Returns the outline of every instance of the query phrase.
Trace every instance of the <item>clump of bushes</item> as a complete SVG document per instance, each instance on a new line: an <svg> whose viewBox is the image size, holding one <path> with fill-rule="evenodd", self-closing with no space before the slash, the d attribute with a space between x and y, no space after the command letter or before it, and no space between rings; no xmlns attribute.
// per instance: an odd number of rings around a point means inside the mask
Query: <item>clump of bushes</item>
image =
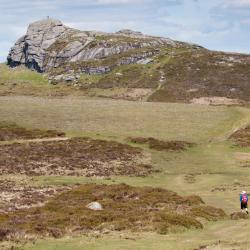
<svg viewBox="0 0 250 250"><path fill-rule="evenodd" d="M124 184L114 185L106 185L86 184L73 189L56 196L42 207L34 208L10 213L0 220L0 228L5 228L2 239L8 238L8 232L19 231L29 235L50 236L58 238L68 233L87 233L93 231L118 231L127 230L140 232L141 231L154 231L163 234L167 233L172 230L196 228L203 228L202 224L197 218L203 218L209 220L218 220L225 217L223 210L212 207L205 206L200 198L196 197L183 197L171 191L159 188L143 187L132 187ZM104 210L98 211L91 210L87 208L88 203L96 201L102 204Z"/></svg>
<svg viewBox="0 0 250 250"><path fill-rule="evenodd" d="M60 137L64 137L66 133L53 130L48 130L32 129L28 129L21 127L14 123L2 122L0 122L0 141L5 141L25 139L36 139L47 138Z"/></svg>
<svg viewBox="0 0 250 250"><path fill-rule="evenodd" d="M96 176L126 175L129 176L145 176L151 174L154 170L145 157L141 148L135 147L125 144L119 143L115 141L97 140L85 137L81 138L72 138L67 140L57 141L50 141L25 143L25 147L22 143L16 143L8 145L2 145L0 148L0 174L17 174L22 173L30 176L49 175L85 176L89 177Z"/></svg>
<svg viewBox="0 0 250 250"><path fill-rule="evenodd" d="M237 146L244 147L249 147L250 145L250 126L247 126L247 127L240 129L235 132L231 135L229 139L233 140Z"/></svg>
<svg viewBox="0 0 250 250"><path fill-rule="evenodd" d="M154 149L160 151L166 150L169 151L181 151L185 150L189 147L196 145L193 143L182 141L165 141L156 139L151 137L147 138L139 137L131 137L127 139L129 140L129 141L136 144L148 144L149 146L149 148Z"/></svg>

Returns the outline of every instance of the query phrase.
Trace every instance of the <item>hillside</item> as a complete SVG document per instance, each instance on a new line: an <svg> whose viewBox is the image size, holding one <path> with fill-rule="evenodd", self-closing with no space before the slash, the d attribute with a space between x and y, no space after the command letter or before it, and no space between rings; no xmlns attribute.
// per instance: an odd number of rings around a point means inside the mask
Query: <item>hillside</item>
<svg viewBox="0 0 250 250"><path fill-rule="evenodd" d="M113 98L135 100L143 98L150 101L173 102L203 102L198 98L211 97L207 102L213 102L215 97L221 97L244 101L250 101L249 89L250 67L250 55L210 51L200 46L171 40L167 38L155 37L129 30L122 30L115 33L108 33L93 31L81 31L67 27L57 20L48 19L30 24L27 31L26 35L19 39L11 49L7 60L10 67L24 65L30 69L46 74L51 84L60 85L71 85L81 90L93 90L101 95L106 95ZM230 104L236 102L229 99Z"/></svg>
<svg viewBox="0 0 250 250"><path fill-rule="evenodd" d="M248 125L250 120L249 109L242 107L211 106L177 103L130 102L122 100L115 100L75 97L1 96L0 101L0 112L2 119L0 123L0 181L0 249L60 249L64 250L75 249L143 249L179 249L183 250L206 249L243 249L249 242L248 237L249 225L248 220L231 220L230 215L239 212L238 194L243 190L249 190L249 171L250 157ZM92 202L99 202L104 210L93 211L85 207Z"/></svg>

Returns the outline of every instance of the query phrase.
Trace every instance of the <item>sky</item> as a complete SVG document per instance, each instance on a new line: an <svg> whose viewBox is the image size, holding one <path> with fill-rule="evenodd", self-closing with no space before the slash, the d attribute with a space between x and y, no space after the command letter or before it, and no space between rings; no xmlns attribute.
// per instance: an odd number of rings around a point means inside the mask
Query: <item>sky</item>
<svg viewBox="0 0 250 250"><path fill-rule="evenodd" d="M201 45L209 49L216 50L250 53L250 0L0 0L0 62L6 61L9 50L18 38L25 34L28 24L35 21L49 17L61 20L65 25L83 30L97 30L101 31L114 32L124 28L140 31L147 34L168 37L172 39L194 43Z"/></svg>

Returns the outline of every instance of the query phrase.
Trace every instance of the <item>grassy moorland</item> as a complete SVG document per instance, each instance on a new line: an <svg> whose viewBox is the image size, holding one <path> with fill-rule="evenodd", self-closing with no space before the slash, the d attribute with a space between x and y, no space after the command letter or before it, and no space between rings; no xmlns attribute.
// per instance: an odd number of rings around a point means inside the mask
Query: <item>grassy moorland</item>
<svg viewBox="0 0 250 250"><path fill-rule="evenodd" d="M239 210L238 197L241 190L249 190L250 184L249 170L250 160L250 149L246 143L248 136L248 129L233 133L238 129L244 127L250 123L250 112L248 108L238 107L191 105L192 104L134 102L103 99L88 99L78 96L52 97L19 96L15 94L0 97L0 122L7 124L15 123L24 129L18 131L31 133L39 129L40 133L49 130L64 131L69 138L74 136L91 138L88 143L80 144L76 147L69 142L43 142L19 145L14 144L2 145L1 149L8 161L4 159L0 162L2 169L6 169L5 162L10 163L16 168L14 173L3 172L0 178L1 183L6 182L7 187L1 184L2 190L0 204L1 210L9 201L9 196L24 207L23 201L20 201L22 190L27 190L26 200L32 196L42 202L48 196L51 202L34 212L40 218L52 208L53 212L62 210L61 205L67 208L61 213L55 213L56 217L48 218L50 223L60 225L70 218L70 212L76 221L80 223L75 215L87 216L84 208L65 205L65 200L70 200L78 205L78 201L85 202L80 192L77 197L64 195L54 196L62 186L71 195L71 186L90 183L116 185L123 183L132 186L137 194L143 192L145 186L156 188L162 188L176 192L182 197L199 195L208 206L213 206L224 210L228 215ZM48 237L17 242L7 241L0 242L0 246L7 249L13 246L28 250L35 249L123 249L192 249L245 249L249 248L248 232L250 228L248 220L241 220L233 221L228 216L225 220L209 221L202 219L203 229L174 228L161 234L154 231L144 232L134 231L127 227L120 231L109 230L106 234L102 234L97 231L93 231L78 235L65 234L59 239ZM99 162L90 162L94 167L107 162L106 157L112 156L115 164L121 155L120 147L124 148L126 157L128 150L135 147L137 152L143 152L150 164L155 170L143 176L109 174L108 176L66 174L58 165L63 158L62 164L70 162L75 163L70 167L77 167L77 158L82 162L93 159L94 152L98 152ZM25 172L30 166L35 167L35 163L44 164L43 160L49 164L44 167L43 174L29 174ZM171 145L170 141L178 141L190 146L175 150L168 150ZM35 228L36 221L19 222L19 226ZM55 172L46 172L46 168L50 166L52 155L56 160L53 166ZM111 198L102 202L117 202L117 207L121 202L113 193ZM0 222L7 223L8 219L1 215ZM81 158L81 148L89 158ZM20 212L21 217L29 218L28 213ZM27 164L22 164L17 157L23 157ZM18 218L15 214L8 217L13 221ZM130 139L139 137L143 143ZM132 207L140 210L142 207L136 207L132 200ZM114 203L107 203L111 210ZM105 211L105 215L112 214L112 211ZM100 215L100 221L108 219ZM130 214L133 223L137 220ZM168 199L164 196L157 196L161 199ZM18 165L22 171L18 174ZM28 155L29 148L33 154ZM60 153L57 149L66 150ZM150 201L156 197L148 197ZM104 146L98 149L99 144ZM40 198L41 192L45 195ZM149 206L154 206L148 201ZM121 207L126 210L126 205Z"/></svg>
<svg viewBox="0 0 250 250"><path fill-rule="evenodd" d="M0 96L20 95L29 96L59 96L70 95L72 94L77 95L78 91L73 88L64 85L56 86L49 84L48 78L45 76L32 71L28 70L24 67L20 67L11 69L4 63L0 63Z"/></svg>
<svg viewBox="0 0 250 250"><path fill-rule="evenodd" d="M192 142L196 142L207 141L231 130L235 123L243 117L245 110L240 108L214 107L198 105L174 104L151 103L141 102L134 102L118 100L96 99L88 99L77 97L54 98L22 97L0 97L0 108L1 116L7 121L12 121L29 128L57 129L73 135L100 134L118 138L131 136L152 137L160 139L172 140L184 140ZM41 116L43 121L41 124Z"/></svg>
<svg viewBox="0 0 250 250"><path fill-rule="evenodd" d="M1 97L0 102L0 111L6 121L14 122L26 128L56 129L61 131L65 131L67 136L88 136L99 139L115 140L141 148L150 155L152 165L161 171L145 177L113 176L106 178L46 175L27 178L34 184L40 186L60 186L64 184L70 184L95 182L100 184L125 183L134 186L148 186L165 188L183 195L200 195L206 203L223 209L229 214L238 210L238 195L241 189L248 189L249 178L248 169L242 166L247 164L250 159L248 155L248 149L233 146L233 142L226 139L238 127L243 126L249 122L250 118L248 109L236 107L213 107L196 105L151 103L104 100L73 98L55 98L51 99L32 97ZM237 226L234 221L227 220L223 222L208 223L203 230L172 233L162 236L152 233L146 233L136 234L135 240L129 240L134 235L130 233L112 234L98 238L94 236L75 238L64 238L57 240L38 240L35 245L25 245L23 249L68 249L72 248L79 249L84 245L88 249L104 249L103 245L108 249L127 249L133 247L137 249L152 249L163 248L191 249L204 244L213 245L224 237L226 237L222 247L233 244L229 235L236 234L239 241L244 233L237 231L239 227L245 225L246 221L237 221ZM159 151L151 148L146 144L134 143L128 140L128 136L152 137L164 140L181 140L197 144L183 152ZM192 236L192 243L187 241ZM174 242L178 239L178 244Z"/></svg>

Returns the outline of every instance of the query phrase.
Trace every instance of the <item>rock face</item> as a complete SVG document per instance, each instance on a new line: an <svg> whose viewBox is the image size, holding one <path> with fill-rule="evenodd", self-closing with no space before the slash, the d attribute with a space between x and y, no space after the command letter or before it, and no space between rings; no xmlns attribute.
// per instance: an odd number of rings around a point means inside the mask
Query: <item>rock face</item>
<svg viewBox="0 0 250 250"><path fill-rule="evenodd" d="M25 64L29 68L36 70L39 72L43 71L44 62L46 51L56 40L64 35L68 29L61 22L57 20L48 19L48 20L39 21L29 25L26 35L22 37L17 41L15 45L11 50L7 59L10 66L13 67L17 66L21 64Z"/></svg>
<svg viewBox="0 0 250 250"><path fill-rule="evenodd" d="M67 63L72 63L92 60L101 59L125 53L131 50L138 50L144 48L157 48L161 46L169 46L174 47L178 44L170 39L147 36L139 32L135 32L130 30L122 30L116 33L109 33L89 31L81 31L66 27L59 20L47 19L45 20L35 22L29 25L26 35L20 38L10 50L7 60L9 65L13 67L23 64L29 68L40 72L44 72ZM119 64L126 64L135 63L140 60L145 60L145 52L140 55L126 58ZM99 69L96 70L90 65L82 71L91 72L104 73L109 72L109 70ZM151 51L149 54L153 54Z"/></svg>

